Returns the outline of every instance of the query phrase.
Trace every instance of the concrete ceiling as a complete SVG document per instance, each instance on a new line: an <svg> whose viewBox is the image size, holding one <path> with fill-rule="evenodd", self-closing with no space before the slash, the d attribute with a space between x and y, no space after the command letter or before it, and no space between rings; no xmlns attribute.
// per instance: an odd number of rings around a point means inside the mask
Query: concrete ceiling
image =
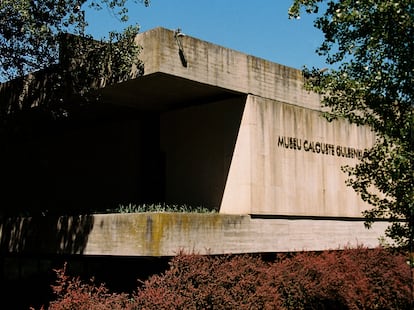
<svg viewBox="0 0 414 310"><path fill-rule="evenodd" d="M158 72L104 88L99 91L104 102L113 105L125 106L141 110L156 111L164 111L182 107L216 101L236 96L242 95L242 94L222 88L205 84L171 75Z"/></svg>

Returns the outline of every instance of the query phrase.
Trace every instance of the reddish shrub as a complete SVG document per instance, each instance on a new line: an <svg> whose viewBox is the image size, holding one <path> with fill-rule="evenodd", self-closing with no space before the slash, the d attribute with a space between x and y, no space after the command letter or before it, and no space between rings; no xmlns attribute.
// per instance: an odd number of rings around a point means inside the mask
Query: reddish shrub
<svg viewBox="0 0 414 310"><path fill-rule="evenodd" d="M412 302L410 270L405 256L391 253L381 248L371 250L361 247L356 249L348 249L341 251L326 251L319 253L303 252L292 255L280 255L275 262L266 262L259 258L248 255L207 256L179 254L170 261L170 268L162 274L151 276L131 297L127 294L112 294L102 285L96 286L93 282L86 284L81 282L78 278L68 277L65 273L65 268L56 271L58 279L53 289L57 296L56 300L50 303L49 309L55 310L66 309L230 309L411 309Z"/></svg>
<svg viewBox="0 0 414 310"><path fill-rule="evenodd" d="M141 309L232 309L236 308L243 309L411 309L412 298L410 294L410 270L404 256L393 254L384 249L379 248L371 250L361 247L356 249L348 249L341 251L325 251L321 253L304 252L291 256L281 255L276 262L268 264L257 258L245 255L239 256L211 257L192 255L179 255L172 260L170 269L164 274L155 276L146 281L144 287L138 291L136 299Z"/></svg>
<svg viewBox="0 0 414 310"><path fill-rule="evenodd" d="M51 302L48 309L53 310L75 309L78 310L88 310L92 309L97 310L101 310L134 309L130 298L128 294L122 294L110 293L103 283L97 286L92 279L90 283L83 283L79 277L71 277L66 274L66 263L63 269L56 270L57 277L56 284L51 286L57 297L57 300Z"/></svg>
<svg viewBox="0 0 414 310"><path fill-rule="evenodd" d="M268 274L269 265L257 258L245 255L217 257L213 257L194 255L180 255L172 259L169 270L163 274L151 277L137 293L136 299L139 309L277 309L280 304L278 297L277 289L269 279Z"/></svg>
<svg viewBox="0 0 414 310"><path fill-rule="evenodd" d="M274 278L284 301L283 306L290 309L411 309L412 299L410 289L410 270L404 255L395 255L384 249L368 249L360 247L356 249L348 249L341 251L325 251L319 254L307 252L299 253L291 258L283 259L274 265Z"/></svg>

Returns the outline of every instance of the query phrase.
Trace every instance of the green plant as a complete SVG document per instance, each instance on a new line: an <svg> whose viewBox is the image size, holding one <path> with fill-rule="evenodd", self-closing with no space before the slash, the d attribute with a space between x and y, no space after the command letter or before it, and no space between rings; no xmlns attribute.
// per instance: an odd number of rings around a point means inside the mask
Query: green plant
<svg viewBox="0 0 414 310"><path fill-rule="evenodd" d="M294 0L289 11L290 17L299 18L302 8L308 13L317 13L314 25L324 33L324 40L317 50L318 54L325 57L328 67L323 69L316 68L303 70L306 80L306 89L320 94L327 119L343 118L352 123L366 126L374 132L376 137L375 144L366 151L362 159L354 166L344 166L343 170L348 174L348 183L363 200L373 207L363 212L368 229L377 218L388 218L391 222L384 234L394 240L396 244L413 252L414 232L414 151L414 90L413 86L414 74L414 8L412 0L328 0Z"/></svg>
<svg viewBox="0 0 414 310"><path fill-rule="evenodd" d="M129 203L127 204L119 204L117 208L108 210L109 212L124 213L131 213L154 212L170 212L191 213L213 213L217 211L200 206L195 207L184 204L182 205L161 203L153 204L137 204Z"/></svg>

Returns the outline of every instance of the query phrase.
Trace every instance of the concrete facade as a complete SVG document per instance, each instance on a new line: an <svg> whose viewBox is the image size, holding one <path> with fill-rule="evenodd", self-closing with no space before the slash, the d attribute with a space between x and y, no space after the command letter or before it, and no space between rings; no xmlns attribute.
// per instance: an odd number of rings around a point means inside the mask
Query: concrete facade
<svg viewBox="0 0 414 310"><path fill-rule="evenodd" d="M361 212L368 207L345 183L346 177L340 168L345 165L354 165L365 150L374 143L374 135L369 130L340 120L329 123L321 115L320 98L315 94L307 92L303 86L303 78L300 71L189 37L182 37L183 52L186 59L186 67L182 64L173 32L158 28L139 35L137 40L143 47L143 59L145 66L145 77L161 74L179 77L243 95L233 100L233 113L226 112L224 103L212 97L213 102L201 105L196 100L192 106L176 111L163 113L161 128L181 128L180 138L187 147L178 150L170 148L178 157L174 160L167 160L170 166L179 169L181 174L166 173L169 185L192 183L184 180L196 180L201 183L209 178L210 186L200 185L205 190L199 190L200 197L190 202L203 204L227 214L262 214L361 217ZM167 197L188 196L189 190L173 189L167 185ZM210 162L200 158L202 152L218 157ZM214 192L222 192L222 198L206 202ZM163 125L163 120L175 118L175 125ZM218 128L224 119L234 127ZM228 139L219 135L220 130L224 135L233 135ZM201 169L209 170L210 176L206 175ZM210 174L222 175L220 180ZM218 151L218 147L228 148L224 151ZM203 134L201 128L208 128ZM182 87L177 89L185 94ZM200 156L193 153L197 149ZM178 145L176 140L171 145Z"/></svg>
<svg viewBox="0 0 414 310"><path fill-rule="evenodd" d="M352 189L345 185L346 175L341 171L341 167L347 165L355 165L362 154L374 141L374 135L365 128L352 125L343 120L327 122L318 111L280 102L249 94L246 104L224 194L221 212L226 213L268 214L317 216L360 217L363 210L368 207L355 193Z"/></svg>
<svg viewBox="0 0 414 310"><path fill-rule="evenodd" d="M211 254L333 249L358 242L372 247L378 245L387 223L379 222L369 231L364 228L361 212L368 207L345 183L346 176L341 171L341 165L354 165L365 149L372 145L374 137L367 128L354 126L342 120L329 123L321 116L320 97L305 90L301 71L186 36L179 45L173 31L161 27L137 35L137 41L143 48L144 76L100 89L102 104L82 110L76 122L56 131L54 125L45 134L41 131L32 142L11 145L4 158L12 163L5 175L14 181L1 197L1 204L16 208L28 206L39 212L46 206L51 213L66 211L105 210L118 204L131 202L144 203L164 202L206 207L220 212L214 215L143 215L93 216L73 232L85 234L79 247L65 247L65 253L92 255L172 255L181 248ZM2 250L8 252L31 251L26 247L13 247L25 243L24 225L4 222L0 227ZM16 175L12 160L28 150L37 156L30 161L30 174L24 168ZM57 235L69 240L68 227L51 221L47 226ZM31 230L43 234L42 226L28 219ZM44 251L61 253L62 249L55 242ZM0 85L0 98L8 93L6 85ZM26 189L34 195L17 196ZM84 121L79 128L79 119Z"/></svg>

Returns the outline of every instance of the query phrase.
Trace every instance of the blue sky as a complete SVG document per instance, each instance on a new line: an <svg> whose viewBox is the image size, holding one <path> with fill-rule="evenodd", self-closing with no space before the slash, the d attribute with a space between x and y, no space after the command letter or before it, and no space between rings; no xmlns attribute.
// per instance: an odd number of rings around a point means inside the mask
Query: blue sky
<svg viewBox="0 0 414 310"><path fill-rule="evenodd" d="M139 4L129 5L130 19L127 24L119 22L115 16L107 9L98 12L94 11L87 11L86 15L90 25L88 32L98 38L106 36L110 30L120 30L129 24L139 24L142 32L159 26L171 29L181 28L183 33L207 41L275 62L300 69L305 65L309 67L324 67L324 59L316 54L315 50L322 41L323 37L320 31L312 26L315 16L304 15L298 20L288 20L288 9L292 0L258 0L254 1L234 0L151 0L150 7Z"/></svg>

